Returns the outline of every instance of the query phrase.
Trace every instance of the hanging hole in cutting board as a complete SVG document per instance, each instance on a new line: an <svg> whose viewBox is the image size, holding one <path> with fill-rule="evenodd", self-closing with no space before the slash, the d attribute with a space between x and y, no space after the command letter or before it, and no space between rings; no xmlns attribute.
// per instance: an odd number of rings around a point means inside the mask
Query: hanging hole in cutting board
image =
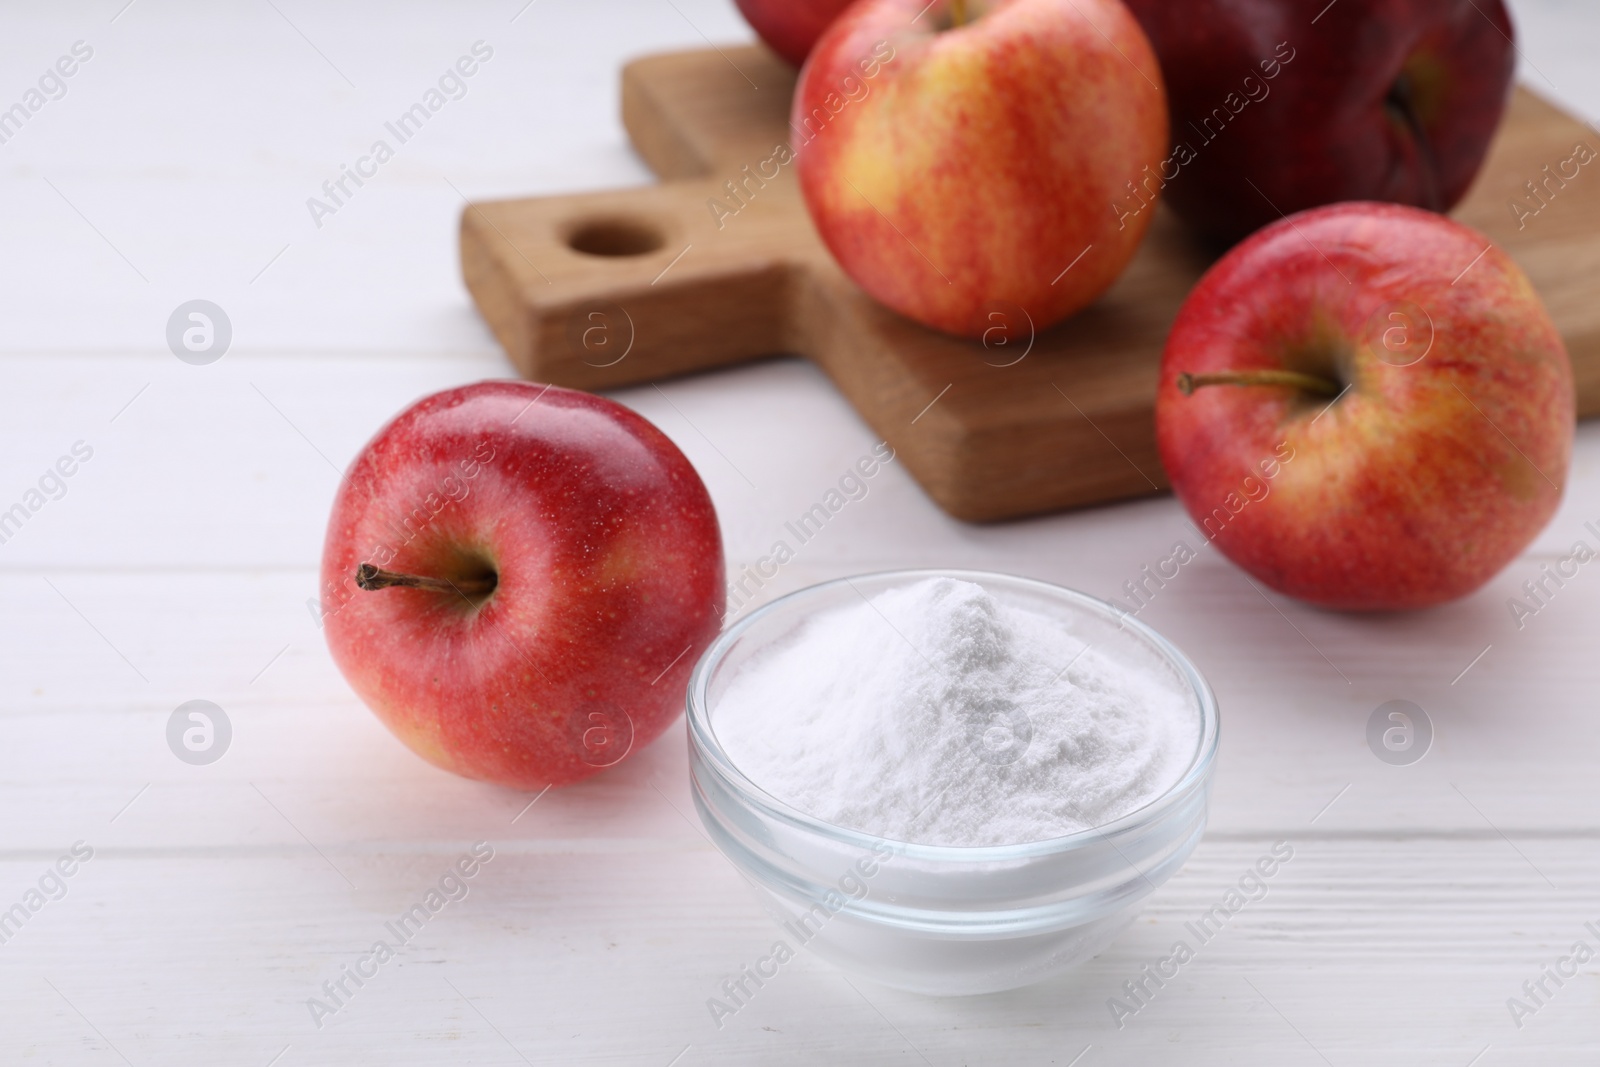
<svg viewBox="0 0 1600 1067"><path fill-rule="evenodd" d="M566 238L569 247L583 254L608 257L624 257L641 255L658 250L664 243L664 236L656 226L642 220L618 217L582 221L573 227Z"/></svg>

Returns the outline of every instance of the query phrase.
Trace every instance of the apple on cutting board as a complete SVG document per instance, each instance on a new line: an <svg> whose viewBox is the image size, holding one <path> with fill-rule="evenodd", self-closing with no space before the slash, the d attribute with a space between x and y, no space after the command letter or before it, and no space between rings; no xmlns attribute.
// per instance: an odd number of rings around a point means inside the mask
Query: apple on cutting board
<svg viewBox="0 0 1600 1067"><path fill-rule="evenodd" d="M1392 204L1343 203L1305 211L1261 230L1230 251L1203 277L1181 309L1164 350L1156 403L1158 447L1173 488L1195 524L1225 555L1265 584L1292 596L1330 608L1368 610L1424 608L1463 596L1483 585L1530 543L1552 516L1562 496L1574 435L1574 386L1565 345L1528 280L1508 255L1477 232L1434 213Z"/></svg>
<svg viewBox="0 0 1600 1067"><path fill-rule="evenodd" d="M813 222L841 268L873 298L913 320L958 336L981 337L999 309L1021 308L1039 330L1089 304L1110 286L1133 256L1153 213L1120 220L1111 208L1127 184L1161 159L1167 142L1166 107L1158 64L1140 27L1119 0L859 0L834 22L814 48L795 90L791 115L802 194Z"/></svg>
<svg viewBox="0 0 1600 1067"><path fill-rule="evenodd" d="M718 521L705 487L681 451L647 420L615 402L595 395L522 382L490 381L444 391L417 402L379 431L354 460L337 494L322 557L323 616L329 648L351 687L401 740L430 762L459 774L525 790L570 783L614 764L659 735L681 712L688 673L719 630L724 603L724 563Z"/></svg>
<svg viewBox="0 0 1600 1067"><path fill-rule="evenodd" d="M1160 57L1171 109L1172 150L1159 167L1136 183L1138 196L1161 191L1177 214L1201 231L1228 243L1295 211L1343 200L1384 200L1445 212L1462 198L1478 170L1502 115L1516 65L1512 25L1502 0L1340 0L1332 4L1275 0L1127 0Z"/></svg>
<svg viewBox="0 0 1600 1067"><path fill-rule="evenodd" d="M789 63L797 67L802 64L821 35L836 17L850 4L853 0L735 0L741 13L767 46Z"/></svg>

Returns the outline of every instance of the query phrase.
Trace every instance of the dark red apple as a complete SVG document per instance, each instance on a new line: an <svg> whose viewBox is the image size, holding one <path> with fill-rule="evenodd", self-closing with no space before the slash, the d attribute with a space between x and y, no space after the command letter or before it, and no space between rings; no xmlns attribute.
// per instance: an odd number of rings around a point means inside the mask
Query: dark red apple
<svg viewBox="0 0 1600 1067"><path fill-rule="evenodd" d="M420 400L379 431L352 463L335 501L322 560L322 612L331 653L350 685L396 735L424 758L458 774L527 790L573 782L612 764L658 736L681 712L688 673L718 631L724 604L724 563L717 517L705 487L682 452L647 420L613 401L590 394L521 382L491 381L448 390Z"/></svg>
<svg viewBox="0 0 1600 1067"><path fill-rule="evenodd" d="M848 6L853 0L736 0L739 10L761 38L774 52L796 67L803 64L813 46L835 17Z"/></svg>
<svg viewBox="0 0 1600 1067"><path fill-rule="evenodd" d="M1563 493L1574 435L1574 385L1565 345L1525 275L1505 253L1480 234L1441 215L1391 204L1347 203L1313 209L1269 226L1235 247L1205 275L1181 308L1163 355L1156 406L1159 452L1176 494L1204 535L1243 569L1277 590L1319 605L1344 609L1411 609L1442 603L1478 589L1528 545L1551 518Z"/></svg>
<svg viewBox="0 0 1600 1067"><path fill-rule="evenodd" d="M1500 0L1127 0L1159 55L1171 109L1172 152L1157 171L1145 176L1114 211L1136 210L1158 188L1178 214L1204 233L1230 242L1286 214L1339 200L1384 200L1445 212L1463 197L1484 158L1506 102L1515 66L1512 23Z"/></svg>

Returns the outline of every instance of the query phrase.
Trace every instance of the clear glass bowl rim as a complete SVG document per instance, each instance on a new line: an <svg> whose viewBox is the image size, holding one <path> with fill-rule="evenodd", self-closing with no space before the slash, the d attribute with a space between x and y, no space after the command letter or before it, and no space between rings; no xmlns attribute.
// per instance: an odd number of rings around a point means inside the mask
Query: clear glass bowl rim
<svg viewBox="0 0 1600 1067"><path fill-rule="evenodd" d="M686 714L690 743L746 804L785 824L865 850L882 841L893 846L897 856L934 863L986 863L1032 859L1068 852L1155 826L1196 789L1204 787L1213 770L1220 736L1220 714L1210 686L1187 656L1156 630L1110 602L1070 588L1035 579L993 571L927 568L879 571L830 580L802 588L766 603L721 633L704 652L691 673L686 695ZM718 743L711 724L708 691L711 675L737 641L763 618L793 609L799 602L840 586L863 582L911 581L941 577L1025 587L1133 629L1176 669L1199 702L1202 732L1194 760L1181 778L1148 804L1113 821L1056 838L1002 845L939 845L899 841L826 822L773 797L741 772Z"/></svg>

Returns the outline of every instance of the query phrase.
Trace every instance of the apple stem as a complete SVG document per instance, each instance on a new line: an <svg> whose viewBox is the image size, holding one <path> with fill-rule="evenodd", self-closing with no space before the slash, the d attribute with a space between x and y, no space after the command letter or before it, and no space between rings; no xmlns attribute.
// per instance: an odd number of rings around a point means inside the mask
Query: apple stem
<svg viewBox="0 0 1600 1067"><path fill-rule="evenodd" d="M965 0L951 0L950 16L952 28L963 26L967 21L966 5Z"/></svg>
<svg viewBox="0 0 1600 1067"><path fill-rule="evenodd" d="M1422 163L1421 171L1423 208L1442 213L1445 209L1439 189L1437 177L1439 169L1436 157L1426 129L1417 111L1413 81L1406 72L1402 71L1386 98L1386 105L1395 112L1415 140Z"/></svg>
<svg viewBox="0 0 1600 1067"><path fill-rule="evenodd" d="M357 568L356 581L358 587L368 592L393 587L415 588L443 592L452 592L468 597L485 596L494 591L498 578L492 574L481 577L464 578L453 582L447 579L405 574L387 571L369 563L363 563Z"/></svg>
<svg viewBox="0 0 1600 1067"><path fill-rule="evenodd" d="M1333 380L1295 371L1262 369L1253 371L1228 371L1196 374L1180 373L1175 383L1181 395L1190 396L1197 389L1212 385L1260 386L1275 386L1292 388L1317 395L1334 397L1342 393L1343 387Z"/></svg>

